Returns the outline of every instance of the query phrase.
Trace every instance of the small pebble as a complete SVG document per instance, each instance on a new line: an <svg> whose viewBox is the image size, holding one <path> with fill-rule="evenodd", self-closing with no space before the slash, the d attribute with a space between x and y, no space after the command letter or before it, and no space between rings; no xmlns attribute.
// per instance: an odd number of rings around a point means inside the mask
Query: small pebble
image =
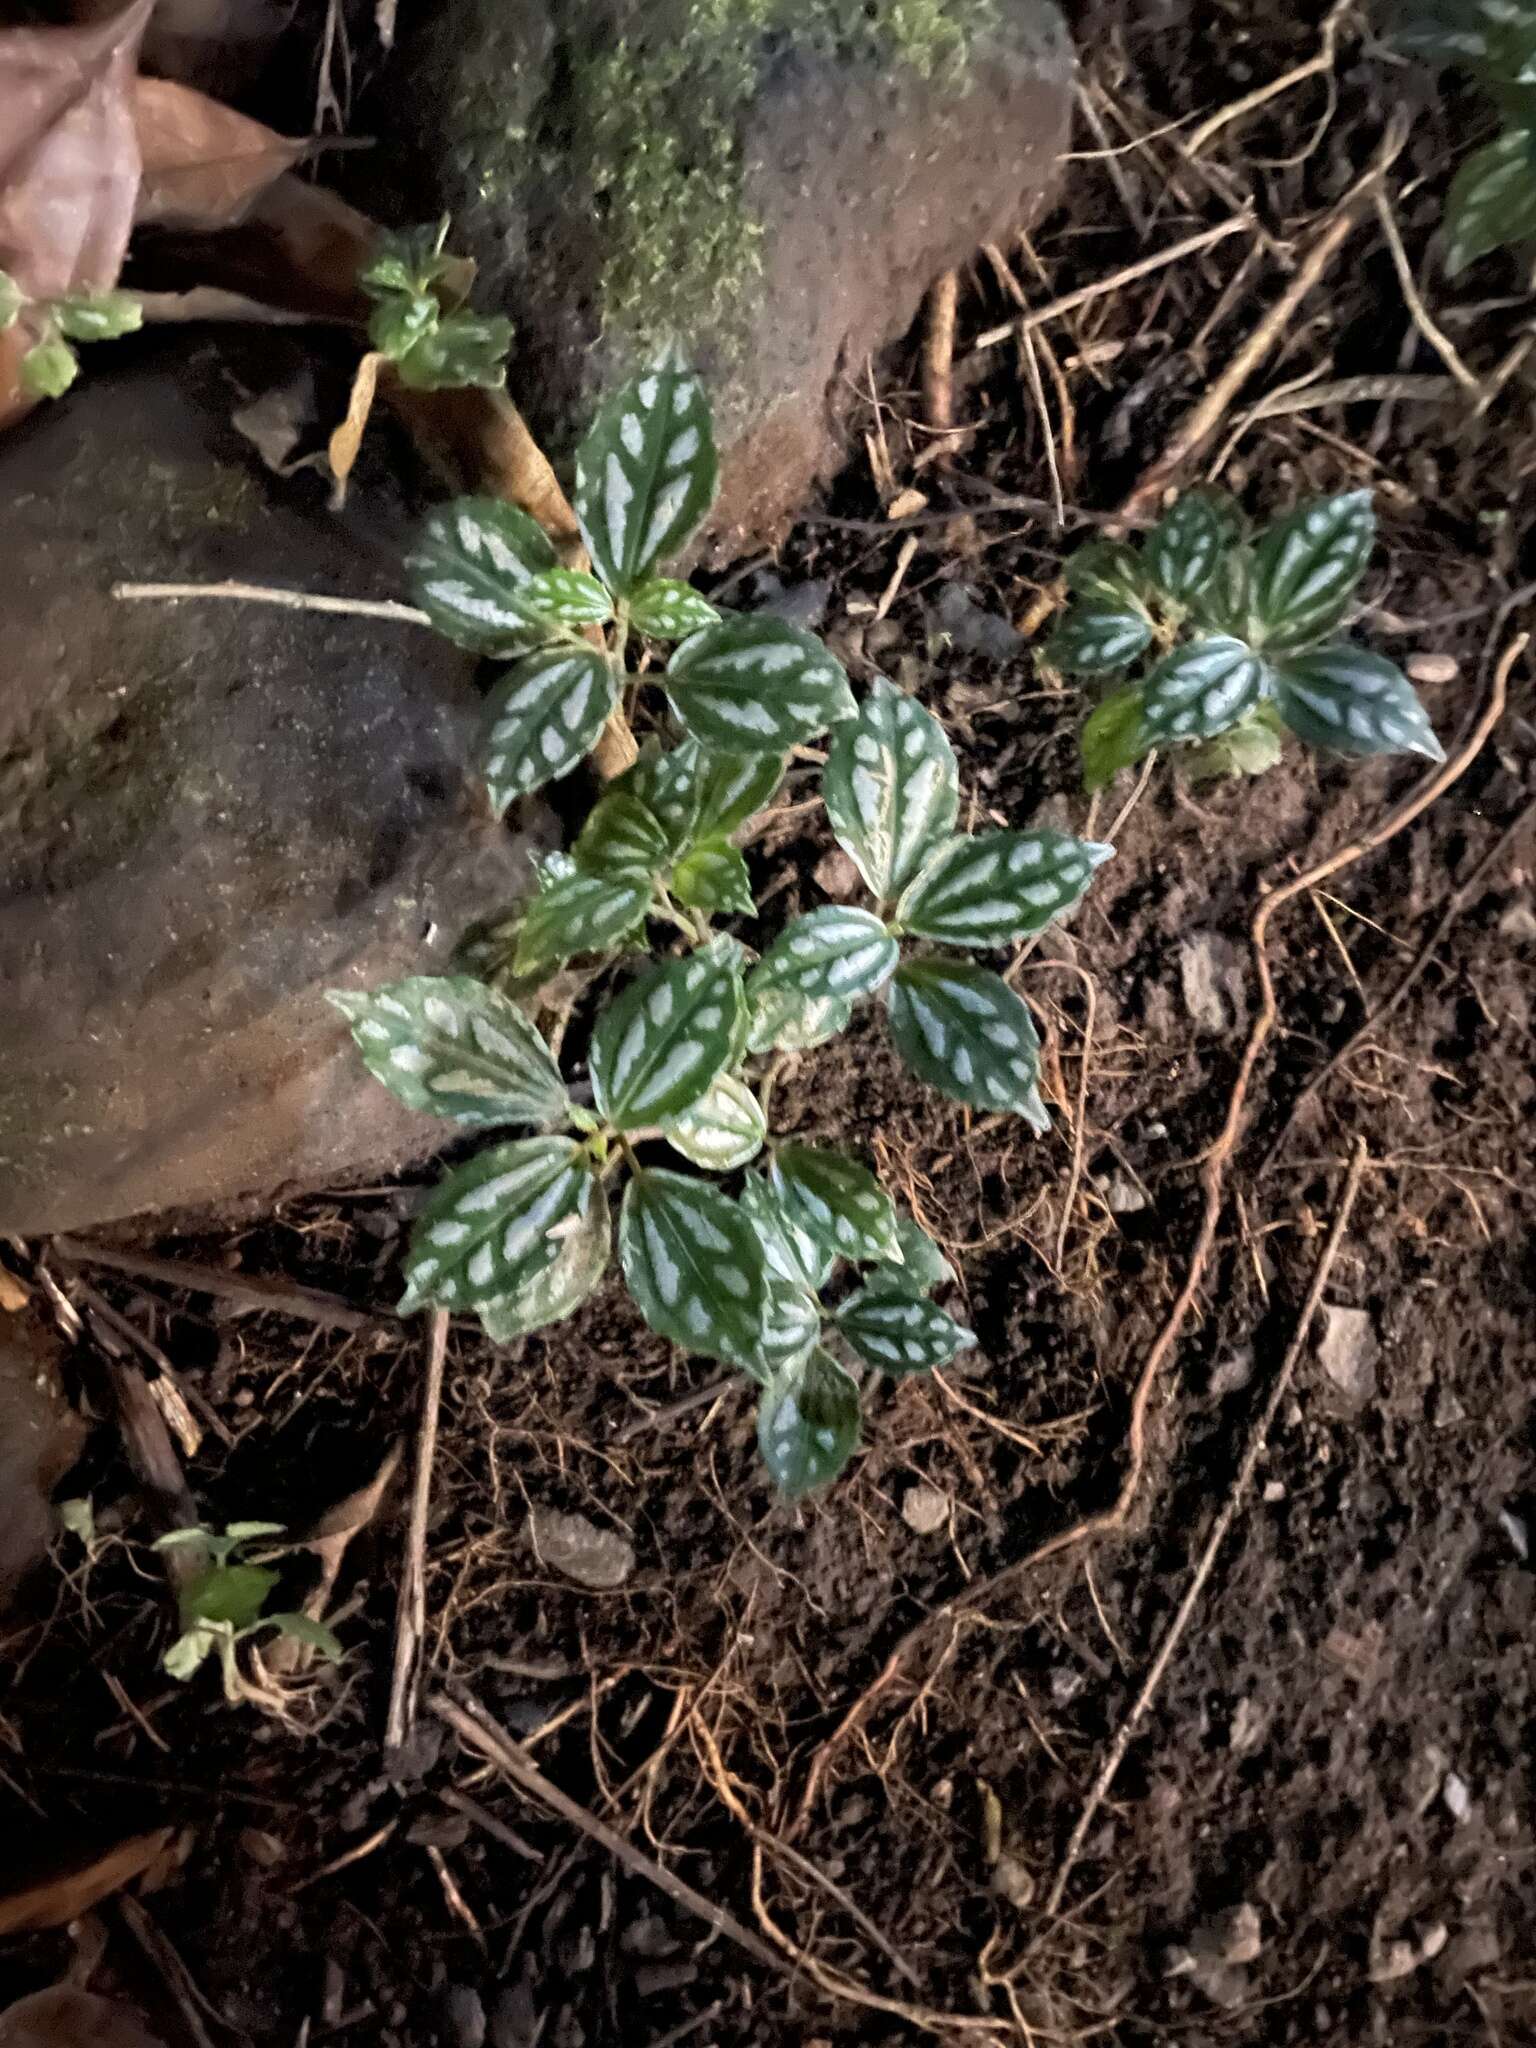
<svg viewBox="0 0 1536 2048"><path fill-rule="evenodd" d="M812 873L817 886L833 901L850 901L863 893L864 885L856 865L850 856L840 849L835 849L822 857Z"/></svg>
<svg viewBox="0 0 1536 2048"><path fill-rule="evenodd" d="M920 1535L933 1535L948 1524L951 1508L949 1498L940 1490L923 1482L910 1488L903 1498L901 1505L902 1516L908 1527Z"/></svg>
<svg viewBox="0 0 1536 2048"><path fill-rule="evenodd" d="M1442 685L1455 681L1460 673L1460 665L1456 657L1447 654L1415 653L1409 657L1405 665L1407 676L1414 682L1427 685Z"/></svg>
<svg viewBox="0 0 1536 2048"><path fill-rule="evenodd" d="M1457 1823L1464 1823L1470 1814L1472 1802L1469 1787L1459 1774L1450 1771L1444 1779L1441 1789L1441 1798L1446 1808Z"/></svg>

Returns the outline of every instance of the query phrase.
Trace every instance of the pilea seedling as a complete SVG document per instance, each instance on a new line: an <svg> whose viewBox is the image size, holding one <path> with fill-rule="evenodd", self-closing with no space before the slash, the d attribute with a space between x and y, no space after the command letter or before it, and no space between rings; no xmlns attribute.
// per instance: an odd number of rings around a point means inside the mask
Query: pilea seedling
<svg viewBox="0 0 1536 2048"><path fill-rule="evenodd" d="M402 383L416 389L500 387L505 378L505 360L512 337L512 323L500 316L475 315L464 304L474 265L444 251L449 222L446 216L436 224L380 235L374 254L357 279L361 290L375 303L368 330L371 348L394 364Z"/></svg>
<svg viewBox="0 0 1536 2048"><path fill-rule="evenodd" d="M1303 505L1251 538L1235 499L1201 489L1182 496L1138 546L1119 540L1090 541L1065 564L1070 602L1042 654L1058 670L1101 681L1137 673L1114 688L1087 720L1082 733L1083 786L1094 791L1155 748L1180 747L1195 774L1260 773L1278 760L1285 730L1318 747L1356 756L1408 752L1443 761L1443 750L1408 679L1382 655L1337 636L1374 544L1375 522L1370 492L1357 491Z"/></svg>
<svg viewBox="0 0 1536 2048"><path fill-rule="evenodd" d="M74 344L117 339L142 327L143 305L133 294L119 290L73 293L42 299L31 299L9 274L0 270L0 333L22 322L30 342L17 370L22 391L34 398L62 397L79 375L80 363Z"/></svg>
<svg viewBox="0 0 1536 2048"><path fill-rule="evenodd" d="M1454 279L1472 262L1500 248L1536 240L1536 4L1531 0L1402 0L1397 11L1404 23L1397 44L1437 64L1466 71L1498 108L1503 122L1498 137L1471 153L1459 166L1447 197L1443 226L1446 274Z"/></svg>
<svg viewBox="0 0 1536 2048"><path fill-rule="evenodd" d="M181 1632L163 1657L163 1669L177 1680L189 1680L211 1653L218 1655L226 1699L235 1704L247 1695L235 1655L239 1643L268 1630L293 1638L329 1660L339 1661L344 1651L331 1629L299 1612L262 1612L279 1576L272 1568L243 1556L251 1545L282 1534L282 1524L254 1521L229 1523L221 1534L205 1528L179 1528L157 1539L156 1550L197 1549L207 1558L182 1582L177 1595Z"/></svg>
<svg viewBox="0 0 1536 2048"><path fill-rule="evenodd" d="M847 1028L857 1002L880 998L897 1051L918 1077L964 1104L1045 1124L1030 1011L996 971L941 947L989 952L1038 931L1078 902L1109 848L1050 831L956 831L960 791L954 751L934 716L882 679L857 703L842 666L816 638L774 618L729 614L659 570L684 547L713 503L718 470L708 406L700 380L671 358L612 396L578 453L575 504L592 571L568 567L530 516L498 500L461 498L430 516L411 564L415 595L436 626L459 645L509 664L490 696L484 770L496 811L578 767L622 697L653 726L634 764L599 797L568 852L545 858L527 906L482 930L462 959L476 970L333 994L371 1071L404 1102L477 1128L525 1127L447 1174L418 1216L406 1261L405 1309L474 1310L491 1340L504 1344L573 1313L603 1279L613 1242L611 1189L623 1178L616 1246L624 1283L650 1327L689 1350L725 1360L759 1383L759 1444L776 1483L791 1496L834 1477L859 1441L859 1366L894 1375L932 1371L975 1340L929 1297L953 1278L935 1246L855 1157L767 1135L773 1081L782 1057L817 1047ZM870 889L871 907L828 905L793 919L757 956L713 920L756 918L751 872L738 842L779 791L790 752L831 729L821 790L832 830ZM574 1090L516 996L578 958L608 972L624 954L676 949L641 966L609 996L592 1029L585 1086ZM662 1145L693 1174L657 1161ZM851 1293L838 1265L861 1269Z"/></svg>

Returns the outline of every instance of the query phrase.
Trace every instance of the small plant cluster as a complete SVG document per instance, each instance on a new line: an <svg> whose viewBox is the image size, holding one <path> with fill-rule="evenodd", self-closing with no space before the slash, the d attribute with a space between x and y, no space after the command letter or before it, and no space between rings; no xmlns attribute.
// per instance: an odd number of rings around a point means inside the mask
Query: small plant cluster
<svg viewBox="0 0 1536 2048"><path fill-rule="evenodd" d="M1439 762L1444 754L1409 680L1385 657L1337 636L1376 539L1371 493L1355 491L1302 506L1253 536L1235 499L1199 489L1181 497L1140 544L1098 539L1081 548L1064 567L1071 601L1044 650L1044 660L1062 672L1095 679L1118 679L1145 663L1134 681L1119 683L1088 718L1082 733L1083 786L1094 791L1155 748L1180 747L1195 777L1261 772L1277 762L1286 729L1311 745L1357 756L1409 751Z"/></svg>
<svg viewBox="0 0 1536 2048"><path fill-rule="evenodd" d="M73 293L45 299L31 299L8 273L0 270L0 333L23 321L30 341L19 367L20 386L28 396L55 399L71 388L81 365L74 344L116 339L141 328L142 304L133 294L116 289L97 293Z"/></svg>
<svg viewBox="0 0 1536 2048"><path fill-rule="evenodd" d="M179 1634L162 1661L168 1675L188 1681L211 1654L218 1656L226 1699L237 1704L248 1692L235 1655L239 1644L269 1630L293 1639L325 1658L338 1662L344 1652L332 1631L303 1613L262 1611L280 1576L275 1570L244 1555L252 1545L283 1533L281 1525L258 1521L229 1523L221 1534L202 1528L179 1528L157 1539L156 1550L197 1550L207 1559L189 1574L178 1590Z"/></svg>
<svg viewBox="0 0 1536 2048"><path fill-rule="evenodd" d="M622 698L667 705L634 765L598 799L569 852L543 861L532 901L472 958L482 972L412 978L369 993L334 992L369 1070L403 1101L476 1128L525 1127L447 1174L416 1219L402 1307L472 1310L498 1344L570 1315L596 1288L612 1257L612 1192L620 1180L617 1257L626 1286L650 1326L690 1351L720 1358L759 1383L759 1444L773 1479L790 1496L832 1478L859 1440L858 1365L893 1376L930 1371L975 1342L931 1297L953 1277L932 1241L853 1156L797 1142L769 1142L768 1112L778 1057L819 1046L849 1025L855 1003L879 997L898 1053L919 1078L960 1102L1045 1125L1030 1011L999 974L970 958L1034 934L1078 902L1110 848L1051 831L958 831L958 764L940 724L884 680L856 704L843 668L817 639L776 618L727 614L658 569L684 546L713 502L718 472L708 405L700 382L673 357L612 396L578 453L575 501L593 572L563 566L537 522L501 501L461 498L431 516L411 565L417 600L451 640L510 664L490 699L484 772L496 811L579 765ZM790 751L830 730L821 791L833 832L869 887L870 906L827 905L792 919L759 955L713 920L755 917L751 875L737 841L779 790ZM606 968L633 951L651 953L657 928L678 950L644 965L606 1001L592 1031L584 1086L569 1086L545 1040L511 994L577 957ZM859 1270L853 1290L823 1302L840 1262ZM696 1172L657 1162L660 1146Z"/></svg>
<svg viewBox="0 0 1536 2048"><path fill-rule="evenodd" d="M505 376L505 360L512 338L512 325L505 317L476 315L465 307L474 265L444 252L449 220L445 215L439 223L381 235L374 256L358 276L359 287L375 303L368 330L371 348L394 365L403 384L414 389L501 387Z"/></svg>
<svg viewBox="0 0 1536 2048"><path fill-rule="evenodd" d="M1401 11L1409 17L1398 43L1435 63L1467 71L1499 108L1503 127L1495 140L1473 152L1459 167L1447 199L1444 223L1447 274L1454 279L1472 262L1500 248L1536 240L1536 4L1531 0L1409 0Z"/></svg>

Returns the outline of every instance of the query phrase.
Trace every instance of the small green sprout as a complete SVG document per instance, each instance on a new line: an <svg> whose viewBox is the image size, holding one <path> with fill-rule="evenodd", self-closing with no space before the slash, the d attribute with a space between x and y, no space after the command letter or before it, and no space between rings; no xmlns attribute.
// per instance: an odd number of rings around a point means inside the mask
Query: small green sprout
<svg viewBox="0 0 1536 2048"><path fill-rule="evenodd" d="M98 293L72 293L45 299L31 299L8 273L0 271L0 333L22 321L32 339L18 366L21 387L30 397L57 398L69 389L78 375L81 363L72 343L115 339L140 329L143 317L142 303L132 294L115 289Z"/></svg>
<svg viewBox="0 0 1536 2048"><path fill-rule="evenodd" d="M371 347L394 364L402 382L411 388L429 390L475 386L500 389L505 380L505 359L512 340L512 324L502 317L476 315L463 307L471 266L443 250L449 223L447 215L438 224L382 235L372 259L359 276L360 289L376 304L368 326Z"/></svg>
<svg viewBox="0 0 1536 2048"><path fill-rule="evenodd" d="M280 1575L267 1565L243 1556L249 1545L283 1534L282 1525L259 1521L229 1523L221 1534L199 1527L173 1530L155 1541L156 1550L197 1549L207 1558L191 1572L178 1591L179 1635L163 1657L163 1668L177 1680L189 1680L211 1653L219 1657L226 1700L236 1704L250 1693L239 1671L236 1655L238 1644L270 1629L295 1639L329 1660L338 1662L344 1651L331 1629L303 1614L291 1612L263 1613L264 1606Z"/></svg>

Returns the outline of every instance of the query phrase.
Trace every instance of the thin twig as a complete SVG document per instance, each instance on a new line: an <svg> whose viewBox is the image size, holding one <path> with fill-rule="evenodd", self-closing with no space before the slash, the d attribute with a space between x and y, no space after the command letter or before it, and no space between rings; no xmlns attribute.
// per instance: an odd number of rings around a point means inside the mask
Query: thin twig
<svg viewBox="0 0 1536 2048"><path fill-rule="evenodd" d="M543 1854L508 1824L471 1797L455 1788L449 1787L441 1795L443 1801L525 1861L541 1865L545 1859Z"/></svg>
<svg viewBox="0 0 1536 2048"><path fill-rule="evenodd" d="M421 1657L426 1634L425 1549L448 1331L448 1311L434 1310L430 1324L427 1366L416 1447L411 1508L397 1606L393 1667L384 1745L387 1757L400 1752L414 1725L418 1711Z"/></svg>
<svg viewBox="0 0 1536 2048"><path fill-rule="evenodd" d="M973 345L973 352L991 348L1020 333L1027 332L1174 263L1210 247L1236 233L1253 230L1255 216L1246 212L1135 262L1114 273L1050 301L1040 307L978 335Z"/></svg>
<svg viewBox="0 0 1536 2048"><path fill-rule="evenodd" d="M1214 1522L1183 1597L1170 1622L1135 1699L1116 1732L1075 1823L1045 1903L1045 1915L1053 1918L1059 1913L1067 1885L1102 1804L1192 1618L1235 1517L1243 1505L1281 1403L1289 1386L1348 1227L1368 1159L1364 1138L1357 1139L1331 1229L1319 1257L1293 1335L1268 1396L1252 1428L1235 1479Z"/></svg>
<svg viewBox="0 0 1536 2048"><path fill-rule="evenodd" d="M777 1971L784 1969L782 1958L723 1907L703 1895L629 1842L553 1783L518 1744L476 1704L465 1706L442 1692L428 1697L427 1706L470 1747L486 1758L517 1785L601 1845L612 1856L678 1904L727 1937L757 1961Z"/></svg>
<svg viewBox="0 0 1536 2048"><path fill-rule="evenodd" d="M111 587L112 597L124 601L207 599L259 603L295 610L369 617L423 626L432 624L427 612L393 601L342 598L233 581L207 584L119 582Z"/></svg>
<svg viewBox="0 0 1536 2048"><path fill-rule="evenodd" d="M124 1892L116 1901L119 1915L170 1993L196 2048L214 2048L202 2016L205 2012L232 2033L240 2034L209 2005L177 1950L139 1901Z"/></svg>
<svg viewBox="0 0 1536 2048"><path fill-rule="evenodd" d="M735 1386L741 1384L741 1375L728 1372L670 1403L649 1410L633 1418L616 1432L614 1441L621 1445L652 1429L664 1427L694 1410L708 1405Z"/></svg>
<svg viewBox="0 0 1536 2048"><path fill-rule="evenodd" d="M1194 158L1224 128L1313 77L1331 71L1335 60L1335 45L1340 22L1355 0L1337 0L1323 22L1321 46L1314 56L1285 73L1261 85L1214 113L1196 127L1183 144L1187 155Z"/></svg>
<svg viewBox="0 0 1536 2048"><path fill-rule="evenodd" d="M960 276L957 268L943 272L929 290L926 306L926 320L921 357L922 388L926 424L943 433L954 428L953 362Z"/></svg>
<svg viewBox="0 0 1536 2048"><path fill-rule="evenodd" d="M194 1294L207 1294L236 1302L253 1309L279 1313L327 1327L357 1332L390 1311L364 1312L325 1292L180 1260L168 1259L102 1246L60 1235L51 1241L58 1254L71 1262L100 1267L179 1288Z"/></svg>
<svg viewBox="0 0 1536 2048"><path fill-rule="evenodd" d="M1376 211L1396 269L1401 290L1414 325L1440 358L1456 381L1476 400L1483 397L1482 383L1468 367L1452 342L1431 316L1419 290L1385 186L1378 183L1373 194Z"/></svg>

